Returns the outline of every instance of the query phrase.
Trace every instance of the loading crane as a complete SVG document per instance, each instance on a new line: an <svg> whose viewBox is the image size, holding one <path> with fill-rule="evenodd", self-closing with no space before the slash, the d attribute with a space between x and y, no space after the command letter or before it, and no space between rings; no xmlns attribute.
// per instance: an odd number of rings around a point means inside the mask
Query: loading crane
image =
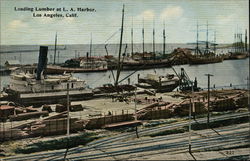
<svg viewBox="0 0 250 161"><path fill-rule="evenodd" d="M196 76L194 81L191 81L188 75L184 69L185 68L181 68L181 72L182 73L178 74L173 67L172 68L175 73L179 78L180 82L179 83L179 90L182 91L199 91L201 88L197 86L197 81Z"/></svg>

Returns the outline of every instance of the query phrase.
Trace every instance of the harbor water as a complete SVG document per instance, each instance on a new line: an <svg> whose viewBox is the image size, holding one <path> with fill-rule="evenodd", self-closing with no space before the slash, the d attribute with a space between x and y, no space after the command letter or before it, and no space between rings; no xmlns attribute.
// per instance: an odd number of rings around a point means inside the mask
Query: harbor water
<svg viewBox="0 0 250 161"><path fill-rule="evenodd" d="M247 79L249 76L249 58L245 59L233 60L225 60L221 63L208 64L200 65L183 65L173 66L177 73L180 73L182 67L184 68L190 79L194 80L196 76L198 82L198 86L203 88L207 88L207 82L208 82L206 74L212 74L211 81L211 87L221 88L225 88L230 86L230 85L234 88L238 87L241 88L247 88ZM38 45L16 45L12 46L1 46L0 61L2 66L8 60L18 60L22 65L26 64L30 64L37 63L38 59L39 47ZM66 60L72 58L82 56L86 56L86 52L89 52L89 45L58 45L56 55L55 63L62 63ZM114 81L111 70L104 72L82 73L74 73L73 75L81 79L86 80L88 85L93 88L104 84L113 83ZM120 76L120 80L127 77L131 74L130 79L130 83L133 84L137 83L137 77L139 73L141 78L148 74L152 74L165 75L168 73L175 73L171 68L157 68L155 69L151 69L135 71L122 71ZM93 44L92 49L92 56L103 56L107 54L104 47L104 44ZM178 47L185 48L193 48L193 45L181 44L168 44L166 45L168 53L170 53L174 49ZM107 46L108 51L110 55L118 56L119 45L115 44L112 44ZM54 46L49 46L48 59L49 64L54 62ZM9 76L1 76L1 88L8 86ZM141 52L141 44L134 44L134 52ZM162 50L162 44L156 44L156 51L161 52ZM150 52L152 48L152 44L147 44L145 50ZM216 51L219 53L226 53L229 49L221 49ZM129 81L125 79L120 84L125 84ZM127 53L131 52L130 51L130 47L128 44ZM123 45L123 52L125 48L125 45ZM116 71L113 71L114 75L116 75Z"/></svg>

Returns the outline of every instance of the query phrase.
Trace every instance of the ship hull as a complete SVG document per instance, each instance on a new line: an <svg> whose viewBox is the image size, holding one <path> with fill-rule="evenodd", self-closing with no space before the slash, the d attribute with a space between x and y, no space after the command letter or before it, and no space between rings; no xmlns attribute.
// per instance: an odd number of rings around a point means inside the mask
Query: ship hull
<svg viewBox="0 0 250 161"><path fill-rule="evenodd" d="M159 86L155 86L142 84L140 83L135 85L138 87L146 89L153 89L157 91L155 92L162 92L160 93L167 92L171 92L176 88L178 87L179 83L175 82L177 83L175 83L171 85L167 85L163 86L165 85Z"/></svg>
<svg viewBox="0 0 250 161"><path fill-rule="evenodd" d="M22 105L28 106L32 105L33 106L40 106L46 104L66 104L67 100L67 91L59 91L57 92L53 91L49 92L45 92L27 93L14 91L10 89L6 89L6 93L8 93L8 100L18 103ZM69 91L69 93L70 101L74 101L87 100L93 98L93 94L91 90L87 90L85 89L83 90L77 90Z"/></svg>
<svg viewBox="0 0 250 161"><path fill-rule="evenodd" d="M195 58L189 59L189 64L191 65L206 64L219 63L223 61L223 58L221 57L216 57L212 58Z"/></svg>
<svg viewBox="0 0 250 161"><path fill-rule="evenodd" d="M230 55L228 59L243 59L247 58L247 54L243 53L239 54L237 54L233 55L235 54Z"/></svg>
<svg viewBox="0 0 250 161"><path fill-rule="evenodd" d="M158 81L142 78L141 78L137 81L139 82L136 86L147 89L153 89L157 91L155 92L170 92L172 91L179 86L179 80L173 80L158 82Z"/></svg>
<svg viewBox="0 0 250 161"><path fill-rule="evenodd" d="M171 64L168 62L148 62L142 63L144 62L140 62L136 63L123 63L122 68L124 70L132 70L143 69L147 69L158 68L171 67Z"/></svg>
<svg viewBox="0 0 250 161"><path fill-rule="evenodd" d="M47 66L46 71L47 74L63 74L64 72L71 73L78 73L93 72L104 72L108 70L107 68L72 68L68 67L52 66Z"/></svg>

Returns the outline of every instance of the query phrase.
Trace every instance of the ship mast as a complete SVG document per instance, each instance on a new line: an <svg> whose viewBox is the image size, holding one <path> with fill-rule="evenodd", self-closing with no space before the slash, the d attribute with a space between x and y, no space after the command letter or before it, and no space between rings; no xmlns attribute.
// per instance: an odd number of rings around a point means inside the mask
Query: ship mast
<svg viewBox="0 0 250 161"><path fill-rule="evenodd" d="M216 54L216 31L214 31L214 54Z"/></svg>
<svg viewBox="0 0 250 161"><path fill-rule="evenodd" d="M90 48L89 55L91 61L92 46L92 32L91 34L90 44Z"/></svg>
<svg viewBox="0 0 250 161"><path fill-rule="evenodd" d="M165 21L164 23L163 36L163 55L165 55L165 43L166 39L165 30Z"/></svg>
<svg viewBox="0 0 250 161"><path fill-rule="evenodd" d="M55 37L55 42L54 55L54 63L53 63L55 66L56 57L57 43L57 31Z"/></svg>
<svg viewBox="0 0 250 161"><path fill-rule="evenodd" d="M208 46L209 48L208 43L208 22L207 20L207 25L206 38L206 47L205 54L208 53Z"/></svg>
<svg viewBox="0 0 250 161"><path fill-rule="evenodd" d="M239 52L239 42L238 44L239 36L238 31L237 29L236 38L236 52Z"/></svg>
<svg viewBox="0 0 250 161"><path fill-rule="evenodd" d="M197 22L197 37L196 46L196 50L195 50L197 55L198 55L199 45L198 41L199 35L199 31L198 30L199 30L198 26L199 28L198 24L198 20Z"/></svg>
<svg viewBox="0 0 250 161"><path fill-rule="evenodd" d="M245 50L247 53L248 48L247 50L247 28L245 31Z"/></svg>
<svg viewBox="0 0 250 161"><path fill-rule="evenodd" d="M233 43L234 49L235 54L236 52L236 32L234 35L234 45Z"/></svg>
<svg viewBox="0 0 250 161"><path fill-rule="evenodd" d="M143 43L142 41L142 46L143 52L142 50L143 54L143 59L144 57L144 51L145 53L144 48L144 19L143 17L143 22L142 35Z"/></svg>
<svg viewBox="0 0 250 161"><path fill-rule="evenodd" d="M242 33L240 33L240 48L241 52L244 52L243 42L242 37Z"/></svg>
<svg viewBox="0 0 250 161"><path fill-rule="evenodd" d="M121 64L120 60L121 56L122 40L123 36L123 31L124 17L124 6L123 4L122 17L121 31L120 40L119 50L118 61L118 66L117 73L116 77L115 86L118 86L118 82L120 73L121 68L120 70L121 67L120 62Z"/></svg>
<svg viewBox="0 0 250 161"><path fill-rule="evenodd" d="M131 54L133 58L133 19L132 17L132 22L131 35Z"/></svg>
<svg viewBox="0 0 250 161"><path fill-rule="evenodd" d="M153 49L154 61L156 56L155 49L155 30L154 26L155 22L153 20Z"/></svg>

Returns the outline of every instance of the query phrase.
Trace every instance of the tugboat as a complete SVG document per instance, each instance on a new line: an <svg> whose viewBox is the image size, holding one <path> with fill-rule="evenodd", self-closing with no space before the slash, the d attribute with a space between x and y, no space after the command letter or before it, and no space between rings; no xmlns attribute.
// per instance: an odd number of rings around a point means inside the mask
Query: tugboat
<svg viewBox="0 0 250 161"><path fill-rule="evenodd" d="M61 75L46 75L47 54L48 50L48 46L40 46L39 58L38 65L36 71L36 75L35 73L31 74L26 71L17 71L11 74L11 79L8 88L5 88L5 92L7 93L10 100L17 103L27 106L28 105L41 106L39 105L47 104L66 103L66 96L67 90L69 90L70 100L73 101L86 99L91 98L93 94L92 90L88 88L85 81L75 78L70 74L65 73Z"/></svg>

